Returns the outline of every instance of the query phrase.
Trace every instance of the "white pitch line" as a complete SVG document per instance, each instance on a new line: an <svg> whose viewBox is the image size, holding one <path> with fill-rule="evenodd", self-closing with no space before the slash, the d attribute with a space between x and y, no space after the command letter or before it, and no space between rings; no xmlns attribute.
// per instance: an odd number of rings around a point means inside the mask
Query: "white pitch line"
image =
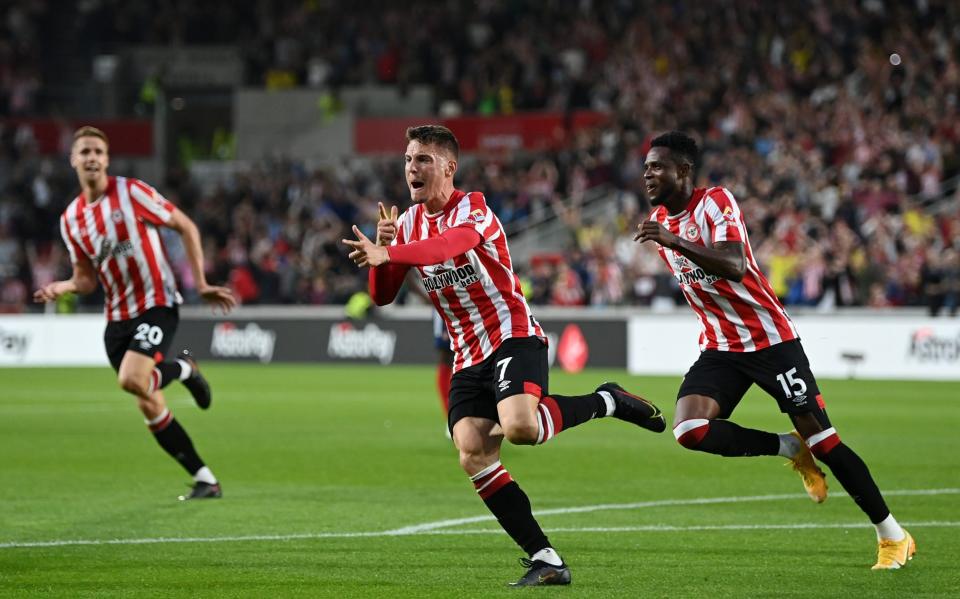
<svg viewBox="0 0 960 599"><path fill-rule="evenodd" d="M125 545L176 543L202 543L256 541L281 541L338 538L359 538L424 535L503 534L500 529L481 529L441 530L465 524L493 521L492 515L445 520L384 531L274 534L207 537L169 537L118 539L73 539L42 541L0 542L0 549L76 546ZM866 528L871 525L862 523L831 523L716 525L693 525L689 526L657 525L626 527L551 528L546 532L666 532L785 529ZM604 504L543 510L534 513L539 516L654 507L751 502L806 498L806 495L794 494L663 500L622 504ZM884 492L884 496L903 496L960 494L960 488L897 490ZM960 527L960 522L945 521L903 523L905 527Z"/></svg>
<svg viewBox="0 0 960 599"><path fill-rule="evenodd" d="M604 533L627 532L681 532L714 531L769 530L843 529L873 528L873 525L864 522L856 523L812 523L790 524L768 524L695 525L687 526L661 525L627 526L623 527L591 527L555 528L543 529L548 533ZM502 534L502 529L464 529L462 530L438 530L418 534L427 535L448 535L452 536L474 534ZM960 521L918 521L900 523L903 527L916 528L953 528L960 527Z"/></svg>
<svg viewBox="0 0 960 599"><path fill-rule="evenodd" d="M808 499L806 494L778 494L772 495L657 500L622 504L607 504L540 510L533 512L537 516L542 516L594 512L598 511L639 509L643 508L694 505L772 501L794 499ZM443 520L385 531L384 534L402 535L415 534L445 528L481 522L494 521L495 517L490 515ZM896 490L883 492L883 496L934 495L960 494L960 488L946 488L944 489Z"/></svg>
<svg viewBox="0 0 960 599"><path fill-rule="evenodd" d="M502 529L461 529L457 530L437 530L405 535L389 534L385 532L300 533L281 535L249 535L245 536L146 538L135 539L71 540L0 543L0 548L33 548L75 546L125 545L259 541L281 541L399 536L449 536L503 534ZM548 533L672 532L764 530L850 529L872 528L868 523L853 523L809 523L793 524L695 525L689 526L653 525L626 527L602 527L554 528L544 529ZM917 528L960 528L960 521L918 521L901 523L904 527Z"/></svg>

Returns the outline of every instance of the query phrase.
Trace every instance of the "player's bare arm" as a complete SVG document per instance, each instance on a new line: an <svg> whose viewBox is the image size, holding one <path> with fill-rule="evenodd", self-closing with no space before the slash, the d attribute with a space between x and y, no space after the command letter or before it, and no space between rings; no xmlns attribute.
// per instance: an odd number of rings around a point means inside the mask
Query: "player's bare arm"
<svg viewBox="0 0 960 599"><path fill-rule="evenodd" d="M189 262L193 273L197 291L204 301L208 303L216 309L218 308L225 314L230 312L238 302L229 287L211 285L206 281L203 263L203 254L199 231L194 222L181 210L175 209L166 225L181 235Z"/></svg>
<svg viewBox="0 0 960 599"><path fill-rule="evenodd" d="M377 225L377 229L376 244L382 246L389 246L396 237L398 228L398 211L396 206L391 206L389 214L382 202L378 202L379 214L379 219Z"/></svg>
<svg viewBox="0 0 960 599"><path fill-rule="evenodd" d="M98 283L95 270L90 260L82 256L77 262L73 263L73 272L70 279L52 282L35 291L33 298L35 303L43 303L56 300L61 295L71 292L81 294L88 294L95 290Z"/></svg>
<svg viewBox="0 0 960 599"><path fill-rule="evenodd" d="M714 243L708 247L693 243L672 233L661 224L651 220L646 220L637 226L638 232L634 239L641 242L653 241L664 247L678 252L694 262L709 274L737 282L742 280L746 272L746 261L745 248L742 242L727 241Z"/></svg>

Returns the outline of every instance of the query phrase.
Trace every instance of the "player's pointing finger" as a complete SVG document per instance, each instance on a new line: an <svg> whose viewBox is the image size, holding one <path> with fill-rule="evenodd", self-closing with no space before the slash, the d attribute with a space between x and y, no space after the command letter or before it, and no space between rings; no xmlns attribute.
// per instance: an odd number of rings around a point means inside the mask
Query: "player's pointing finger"
<svg viewBox="0 0 960 599"><path fill-rule="evenodd" d="M369 240L360 230L356 225L352 225L352 229L354 233L360 241L364 241L369 242Z"/></svg>

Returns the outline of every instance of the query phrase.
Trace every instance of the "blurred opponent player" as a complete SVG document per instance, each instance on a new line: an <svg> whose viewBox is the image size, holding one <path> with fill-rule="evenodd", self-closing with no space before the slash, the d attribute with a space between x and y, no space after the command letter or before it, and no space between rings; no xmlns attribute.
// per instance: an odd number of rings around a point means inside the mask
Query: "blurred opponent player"
<svg viewBox="0 0 960 599"><path fill-rule="evenodd" d="M442 317L436 311L433 315L433 327L434 343L438 353L438 361L436 375L436 383L439 396L446 418L449 413L449 396L453 371L454 353L451 348L451 340Z"/></svg>
<svg viewBox="0 0 960 599"><path fill-rule="evenodd" d="M236 303L231 290L206 283L199 232L192 221L150 186L136 179L108 176L109 150L105 133L87 125L75 131L70 160L82 189L60 217L61 233L72 260L72 279L53 282L34 292L35 302L50 302L68 291L83 294L93 292L99 280L105 290L105 312L108 321L104 336L106 352L124 390L136 396L147 425L161 447L195 478L192 490L180 500L219 497L222 493L218 480L200 458L186 432L171 413L160 390L175 379L183 383L203 410L211 403L211 390L188 351L174 361L166 356L178 324L178 305L182 301L157 227L166 226L181 234L199 292L204 300L227 313Z"/></svg>
<svg viewBox="0 0 960 599"><path fill-rule="evenodd" d="M379 306L392 302L410 266L416 267L436 308L446 323L455 353L448 421L462 465L484 502L508 534L530 556L520 561L528 569L515 586L569 584L570 572L533 517L530 501L500 462L500 447L504 438L515 444L540 444L567 429L598 417L613 416L660 433L666 425L656 406L623 390L613 382L600 385L594 393L578 396L559 396L548 392L547 348L543 331L529 310L512 265L503 228L480 192L456 190L452 181L457 168L459 145L451 130L435 124L408 128L405 173L413 204L398 220L395 206L388 215L382 206L375 244L353 226L358 241L344 240L353 250L349 256L360 266L370 266L369 281L371 295Z"/></svg>
<svg viewBox="0 0 960 599"><path fill-rule="evenodd" d="M646 190L655 209L648 220L638 225L637 240L657 242L660 255L679 282L684 295L701 322L700 356L687 373L679 390L674 422L674 435L683 447L729 457L778 455L789 458L801 476L809 496L819 504L827 498L825 476L811 456L827 464L840 483L876 527L879 546L875 570L901 568L915 553L914 539L895 521L868 469L859 456L842 442L827 416L823 400L794 325L756 264L738 204L731 193L723 187L693 188L693 168L699 152L694 140L681 132L670 132L654 139L645 164ZM779 434L744 428L727 420L752 383L757 385L777 400L781 411L789 415L797 431Z"/></svg>
<svg viewBox="0 0 960 599"><path fill-rule="evenodd" d="M436 374L436 385L441 406L443 410L444 419L446 420L449 412L449 396L451 380L453 369L454 354L451 348L450 338L443 319L436 310L432 315L432 329L434 345L438 353L438 358ZM421 282L415 275L416 271L410 270L407 275L407 281L408 289L422 298L425 302L431 302L430 297L423 288ZM388 246L393 238L382 236L377 240L379 245ZM381 203L381 220L390 220ZM447 438L451 437L449 428L445 427ZM391 221L396 221L395 213ZM397 210L394 206L393 211Z"/></svg>

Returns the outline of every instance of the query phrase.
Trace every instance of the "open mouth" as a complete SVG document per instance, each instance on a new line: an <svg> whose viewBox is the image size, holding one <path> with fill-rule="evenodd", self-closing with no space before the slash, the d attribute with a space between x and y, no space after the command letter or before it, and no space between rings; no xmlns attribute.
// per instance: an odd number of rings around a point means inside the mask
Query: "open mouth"
<svg viewBox="0 0 960 599"><path fill-rule="evenodd" d="M425 186L424 182L420 181L414 181L410 184L413 189L418 190L424 187Z"/></svg>

